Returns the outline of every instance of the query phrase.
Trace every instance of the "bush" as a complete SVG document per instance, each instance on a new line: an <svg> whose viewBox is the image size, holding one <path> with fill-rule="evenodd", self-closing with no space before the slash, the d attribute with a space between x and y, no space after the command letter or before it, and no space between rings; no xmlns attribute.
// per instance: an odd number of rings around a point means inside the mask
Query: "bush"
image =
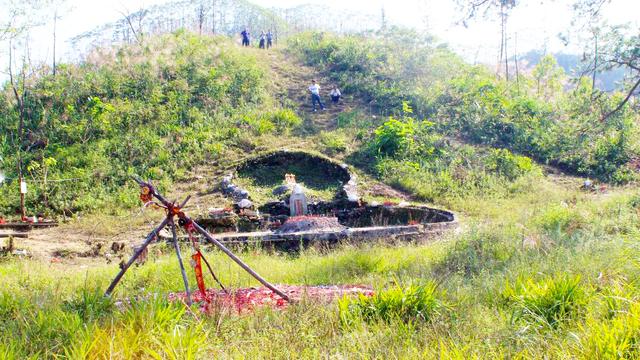
<svg viewBox="0 0 640 360"><path fill-rule="evenodd" d="M357 298L343 298L339 302L340 317L344 325L350 325L359 320L367 322L383 321L387 322L400 321L408 323L417 322L430 322L440 315L446 307L445 303L441 299L443 295L437 291L437 285L432 282L420 285L411 285L403 288L397 284L391 288L380 292L370 297L361 295Z"/></svg>
<svg viewBox="0 0 640 360"><path fill-rule="evenodd" d="M413 121L399 121L390 116L389 120L375 130L375 137L372 145L375 153L377 154L389 156L394 156L409 152L412 148L414 143L415 126Z"/></svg>
<svg viewBox="0 0 640 360"><path fill-rule="evenodd" d="M508 149L492 149L490 155L485 160L485 165L487 169L507 178L513 180L534 170L535 166L532 160L525 156L514 155Z"/></svg>
<svg viewBox="0 0 640 360"><path fill-rule="evenodd" d="M540 281L536 282L529 278L519 278L512 286L508 281L502 295L505 304L513 309L513 319L517 321L521 320L532 323L536 323L551 328L557 328L564 323L570 320L575 319L580 315L586 304L587 300L586 292L581 284L579 276L558 275L553 277L548 277Z"/></svg>
<svg viewBox="0 0 640 360"><path fill-rule="evenodd" d="M298 127L302 124L302 120L293 110L289 109L280 109L275 111L271 115L271 122L275 123L276 129L280 132L286 133L291 129Z"/></svg>
<svg viewBox="0 0 640 360"><path fill-rule="evenodd" d="M214 144L236 145L250 136L240 134L248 129L255 134L283 133L302 123L292 110L264 108L266 90L263 68L249 55L236 51L221 39L181 32L146 38L143 44L123 44L116 55L103 57L98 64L89 62L62 66L60 73L54 77L45 72L30 79L26 102L30 116L26 119L23 157L27 178L32 181L25 202L31 214L50 211L52 216L96 209L112 201L133 174L165 183L219 152L222 146ZM17 107L6 96L0 102L0 124L0 134L12 134L17 130ZM0 214L15 214L19 203L14 194L18 185L14 180L0 184ZM6 149L7 137L0 135L0 155L8 179L17 179L17 156ZM67 179L61 182L43 182L47 180ZM245 125L238 130L235 125Z"/></svg>

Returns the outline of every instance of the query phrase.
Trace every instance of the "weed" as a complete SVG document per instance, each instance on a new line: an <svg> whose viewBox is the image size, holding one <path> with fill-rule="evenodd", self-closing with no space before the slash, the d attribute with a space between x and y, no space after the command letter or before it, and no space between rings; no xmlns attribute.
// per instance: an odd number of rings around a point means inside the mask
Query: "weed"
<svg viewBox="0 0 640 360"><path fill-rule="evenodd" d="M588 298L587 292L581 283L579 276L558 275L553 277L549 277L537 282L530 278L520 278L512 285L508 281L502 294L505 303L513 309L513 317L515 321L523 320L527 322L539 324L549 328L556 329L568 321L575 319L582 313L586 305Z"/></svg>
<svg viewBox="0 0 640 360"><path fill-rule="evenodd" d="M437 285L433 282L428 282L424 284L402 287L397 284L370 297L360 295L357 299L343 298L339 302L340 317L344 325L351 325L360 320L367 322L384 321L388 322L401 321L406 323L423 322L429 322L442 314L446 307L442 299L443 295L437 289Z"/></svg>

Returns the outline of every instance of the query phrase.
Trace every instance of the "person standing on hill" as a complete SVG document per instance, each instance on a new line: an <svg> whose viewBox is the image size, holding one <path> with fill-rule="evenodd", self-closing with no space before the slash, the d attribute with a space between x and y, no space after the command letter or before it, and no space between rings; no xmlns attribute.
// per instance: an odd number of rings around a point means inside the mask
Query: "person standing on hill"
<svg viewBox="0 0 640 360"><path fill-rule="evenodd" d="M260 35L259 46L260 49L265 49L266 34L263 30Z"/></svg>
<svg viewBox="0 0 640 360"><path fill-rule="evenodd" d="M273 39L273 35L271 30L269 30L266 35L267 41L267 49L271 48L273 45L272 41Z"/></svg>
<svg viewBox="0 0 640 360"><path fill-rule="evenodd" d="M241 32L242 40L242 46L250 46L250 34L246 28Z"/></svg>
<svg viewBox="0 0 640 360"><path fill-rule="evenodd" d="M320 87L317 83L315 79L313 81L312 79L312 84L309 88L309 90L311 94L313 111L317 111L316 108L316 101L320 106L321 110L325 110L325 107L321 100L320 95Z"/></svg>

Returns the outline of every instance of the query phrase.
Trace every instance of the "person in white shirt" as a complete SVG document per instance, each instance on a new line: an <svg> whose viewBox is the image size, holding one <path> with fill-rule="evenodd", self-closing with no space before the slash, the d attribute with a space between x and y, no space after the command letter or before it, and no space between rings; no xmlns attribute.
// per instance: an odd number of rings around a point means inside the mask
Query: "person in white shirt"
<svg viewBox="0 0 640 360"><path fill-rule="evenodd" d="M341 97L341 93L337 86L334 85L333 88L330 93L331 99L334 104L337 104L339 101Z"/></svg>
<svg viewBox="0 0 640 360"><path fill-rule="evenodd" d="M316 101L320 106L321 110L325 110L325 107L321 100L320 95L320 87L317 83L315 79L313 81L312 79L312 84L309 88L309 90L311 94L313 111L317 111L316 108Z"/></svg>

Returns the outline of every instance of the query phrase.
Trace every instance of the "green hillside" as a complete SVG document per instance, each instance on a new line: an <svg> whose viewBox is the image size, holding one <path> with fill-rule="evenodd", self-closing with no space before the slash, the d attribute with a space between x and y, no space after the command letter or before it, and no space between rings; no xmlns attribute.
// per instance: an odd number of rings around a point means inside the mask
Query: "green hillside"
<svg viewBox="0 0 640 360"><path fill-rule="evenodd" d="M378 358L427 359L511 358L632 359L640 356L639 269L636 256L640 231L640 193L637 188L638 111L629 105L603 121L601 116L616 106L624 94L596 92L585 79L566 91L564 73L552 57L544 58L531 74L507 81L483 67L468 65L441 43L406 30L390 29L379 33L347 36L324 33L300 33L271 51L240 47L227 38L196 35L185 31L144 39L141 43L97 49L82 64L61 64L55 76L44 70L27 79L27 120L23 144L15 142L19 117L8 84L0 101L0 160L8 180L0 185L0 216L14 217L18 209L17 149L21 149L30 185L26 208L58 218L75 216L57 229L37 232L17 245L27 247L34 258L0 255L0 358L130 359L291 358ZM104 288L118 271L117 261L100 253L114 241L125 241L128 250L163 212L139 212L138 190L128 178L135 174L154 180L171 199L194 194L189 213L230 205L214 187L236 162L263 152L283 148L316 151L353 166L365 201L411 201L449 208L459 216L460 228L429 244L384 240L363 244L343 244L333 249L304 249L297 253L281 253L259 248L242 249L240 256L272 283L306 285L363 284L375 287L375 297L346 298L330 303L303 301L283 310L261 309L243 314L217 309L210 315L166 300L168 293L182 289L180 271L170 244L154 243L145 264L131 268L111 299L103 297ZM222 282L231 289L259 285L220 251L204 248ZM344 102L313 113L306 87L316 78L325 92L334 84L342 88ZM240 173L240 183L264 197L279 180L262 169ZM307 174L315 197L332 196L336 184L321 174ZM596 185L582 186L590 178Z"/></svg>

